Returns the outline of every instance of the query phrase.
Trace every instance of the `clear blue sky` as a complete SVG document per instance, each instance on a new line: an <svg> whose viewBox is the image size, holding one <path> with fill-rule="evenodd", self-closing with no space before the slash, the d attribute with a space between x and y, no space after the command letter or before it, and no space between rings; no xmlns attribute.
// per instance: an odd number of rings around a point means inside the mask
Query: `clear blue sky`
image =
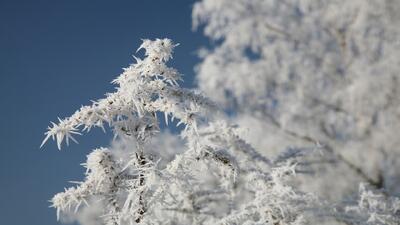
<svg viewBox="0 0 400 225"><path fill-rule="evenodd" d="M57 225L55 210L49 207L48 199L65 187L70 186L67 182L71 180L81 180L84 170L79 164L85 161L87 152L96 147L105 146L109 143L109 136L97 131L79 138L80 143L58 151L54 142L50 142L42 149L38 149L49 122L71 114L83 104L88 104L90 100L101 98L106 91L112 91L113 87L110 83L121 71L121 67L126 67L132 60L131 56L144 38L168 37L181 44L175 51L173 65L185 75L186 82L182 86L193 87L194 77L193 67L198 60L194 54L195 50L208 43L200 32L191 32L191 18L192 0L129 0L122 1L42 0L0 0L0 225Z"/></svg>

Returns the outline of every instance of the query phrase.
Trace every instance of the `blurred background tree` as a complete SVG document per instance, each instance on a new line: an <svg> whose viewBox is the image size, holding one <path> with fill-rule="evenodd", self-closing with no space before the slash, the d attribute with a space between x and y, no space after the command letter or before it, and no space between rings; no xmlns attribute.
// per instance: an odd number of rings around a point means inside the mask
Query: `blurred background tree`
<svg viewBox="0 0 400 225"><path fill-rule="evenodd" d="M250 143L267 156L273 156L283 148L320 145L324 156L310 159L315 172L296 181L306 190L335 201L341 201L353 195L358 188L358 182L365 182L392 195L400 195L400 140L397 132L400 128L400 18L399 14L400 2L391 0L357 0L353 1L331 0L314 1L310 0L219 0L204 0L195 4L193 11L193 27L204 30L205 35L215 44L198 52L203 61L196 66L198 87L215 101L223 105L233 121L248 129L243 134Z"/></svg>

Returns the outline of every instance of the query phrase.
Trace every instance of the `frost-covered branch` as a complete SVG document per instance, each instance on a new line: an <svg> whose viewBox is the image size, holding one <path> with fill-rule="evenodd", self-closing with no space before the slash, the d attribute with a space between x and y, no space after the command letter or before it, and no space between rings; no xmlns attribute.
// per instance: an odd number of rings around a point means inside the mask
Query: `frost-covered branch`
<svg viewBox="0 0 400 225"><path fill-rule="evenodd" d="M157 39L144 41L140 48L145 50L145 56L126 68L122 74L112 82L117 85L116 91L88 106L84 106L71 116L60 120L49 127L44 142L51 138L56 140L59 149L64 142L75 141L74 136L95 127L103 128L110 127L115 136L114 144L108 148L99 148L90 153L84 166L88 169L84 181L54 196L51 202L57 210L58 217L85 214L85 209L96 208L96 224L118 225L133 224L200 224L256 224L281 225L322 224L327 221L340 221L351 224L367 224L378 221L392 225L398 222L398 203L396 198L385 196L385 207L374 204L382 199L363 189L360 202L367 202L357 206L344 204L336 205L304 190L295 181L304 177L299 168L307 164L306 157L312 157L315 152L302 148L290 148L275 157L270 157L260 152L242 137L240 127L232 125L221 116L217 104L199 92L181 88L178 83L181 77L178 71L165 65L172 56L173 49L176 45L169 39ZM164 114L167 127L174 119L185 127L180 132L180 140L173 135L160 130L159 117ZM276 125L281 130L309 141L314 142L311 136L296 133L277 120ZM365 215L372 213L376 214L373 218Z"/></svg>

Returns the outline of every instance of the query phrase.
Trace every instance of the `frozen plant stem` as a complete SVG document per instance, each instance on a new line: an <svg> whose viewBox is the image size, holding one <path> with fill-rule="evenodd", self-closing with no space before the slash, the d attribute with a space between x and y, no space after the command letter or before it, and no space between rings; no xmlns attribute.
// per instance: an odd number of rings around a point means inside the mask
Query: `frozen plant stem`
<svg viewBox="0 0 400 225"><path fill-rule="evenodd" d="M181 88L177 82L182 79L180 73L166 64L172 57L173 47L178 46L168 39L155 40L144 40L139 49L145 49L144 59L135 58L137 62L124 69L123 73L112 82L118 85L115 92L106 94L105 98L95 101L90 105L82 107L71 116L51 124L46 133L44 143L50 138L55 139L58 148L73 139L73 135L98 127L104 129L105 124L109 126L115 135L115 139L110 147L95 149L87 157L85 179L53 197L51 206L56 208L58 217L77 214L76 218L83 224L88 221L96 224L117 225L150 224L183 225L191 224L206 225L219 224L223 225L246 224L289 225L319 224L320 221L333 219L351 224L368 225L369 221L385 221L381 224L397 225L399 221L397 217L397 198L383 198L381 193L372 190L366 186L360 186L360 204L333 206L310 193L304 192L291 182L295 174L297 165L301 164L307 154L301 150L286 151L274 161L261 154L241 137L239 127L227 123L215 103L199 92ZM164 114L167 122L168 118L175 119L183 128L179 135L174 135L160 129L157 114ZM304 137L312 142L312 138Z"/></svg>

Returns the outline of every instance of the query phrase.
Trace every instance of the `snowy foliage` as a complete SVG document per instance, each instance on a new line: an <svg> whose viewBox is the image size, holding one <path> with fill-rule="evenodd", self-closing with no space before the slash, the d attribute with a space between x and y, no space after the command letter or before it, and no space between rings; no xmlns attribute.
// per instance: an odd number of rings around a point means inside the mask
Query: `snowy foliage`
<svg viewBox="0 0 400 225"><path fill-rule="evenodd" d="M83 224L235 224L305 224L333 216L333 211L312 195L300 191L288 183L288 177L295 175L297 165L304 154L287 152L275 159L271 160L261 155L238 135L238 128L230 125L222 120L214 103L198 93L180 88L177 82L180 78L179 73L166 65L175 46L169 39L158 39L153 41L145 40L139 49L145 49L145 57L130 66L113 82L118 85L116 92L112 93L88 106L84 106L70 117L59 120L58 124L52 123L46 134L45 143L51 136L60 148L64 140L75 140L72 135L96 127L104 128L107 124L116 135L116 143L109 148L94 149L88 156L84 165L87 169L85 180L52 197L52 206L56 208L58 217L77 215L78 220ZM167 134L159 135L159 120L156 116L163 112L168 122L168 117L175 118L185 127L181 133L181 143ZM171 151L171 147L180 149Z"/></svg>
<svg viewBox="0 0 400 225"><path fill-rule="evenodd" d="M395 133L400 126L399 69L400 65L398 36L400 19L395 13L400 4L390 0L357 0L353 1L329 0L203 0L195 4L193 11L194 26L204 26L205 34L217 43L215 49L199 51L203 61L197 66L199 86L211 99L197 91L181 88L178 83L182 80L181 73L167 65L177 44L168 39L144 40L138 51L144 49L144 58L138 58L115 79L116 91L79 109L71 116L50 124L42 145L50 139L55 140L60 150L64 143L77 142L76 136L95 128L111 129L115 137L110 147L94 149L87 157L85 179L55 195L51 201L59 219L73 219L84 225L166 224L283 225L329 224L334 225L396 225L400 223L400 188L399 142ZM175 125L181 127L179 136L160 129L160 115L168 126ZM224 111L233 116L227 119Z"/></svg>
<svg viewBox="0 0 400 225"><path fill-rule="evenodd" d="M388 197L383 193L375 192L369 188L367 184L360 184L359 192L360 198L357 206L349 206L345 209L348 212L356 214L360 215L363 220L370 224L382 225L389 224L400 224L400 218L399 214L400 210L400 198ZM361 225L363 223L357 222Z"/></svg>
<svg viewBox="0 0 400 225"><path fill-rule="evenodd" d="M195 4L193 11L193 26L204 29L204 34L214 42L215 47L198 51L202 61L197 67L199 87L213 100L225 106L225 110L233 115L231 120L248 129L240 134L265 156L275 156L283 149L295 146L310 147L317 145L321 148L322 156L314 156L304 161L313 164L314 172L307 176L296 177L295 181L303 190L315 193L321 197L339 202L351 199L357 191L359 182L365 182L377 189L384 189L388 195L400 196L400 144L398 134L400 127L400 15L400 2L395 0L259 0L202 0Z"/></svg>

